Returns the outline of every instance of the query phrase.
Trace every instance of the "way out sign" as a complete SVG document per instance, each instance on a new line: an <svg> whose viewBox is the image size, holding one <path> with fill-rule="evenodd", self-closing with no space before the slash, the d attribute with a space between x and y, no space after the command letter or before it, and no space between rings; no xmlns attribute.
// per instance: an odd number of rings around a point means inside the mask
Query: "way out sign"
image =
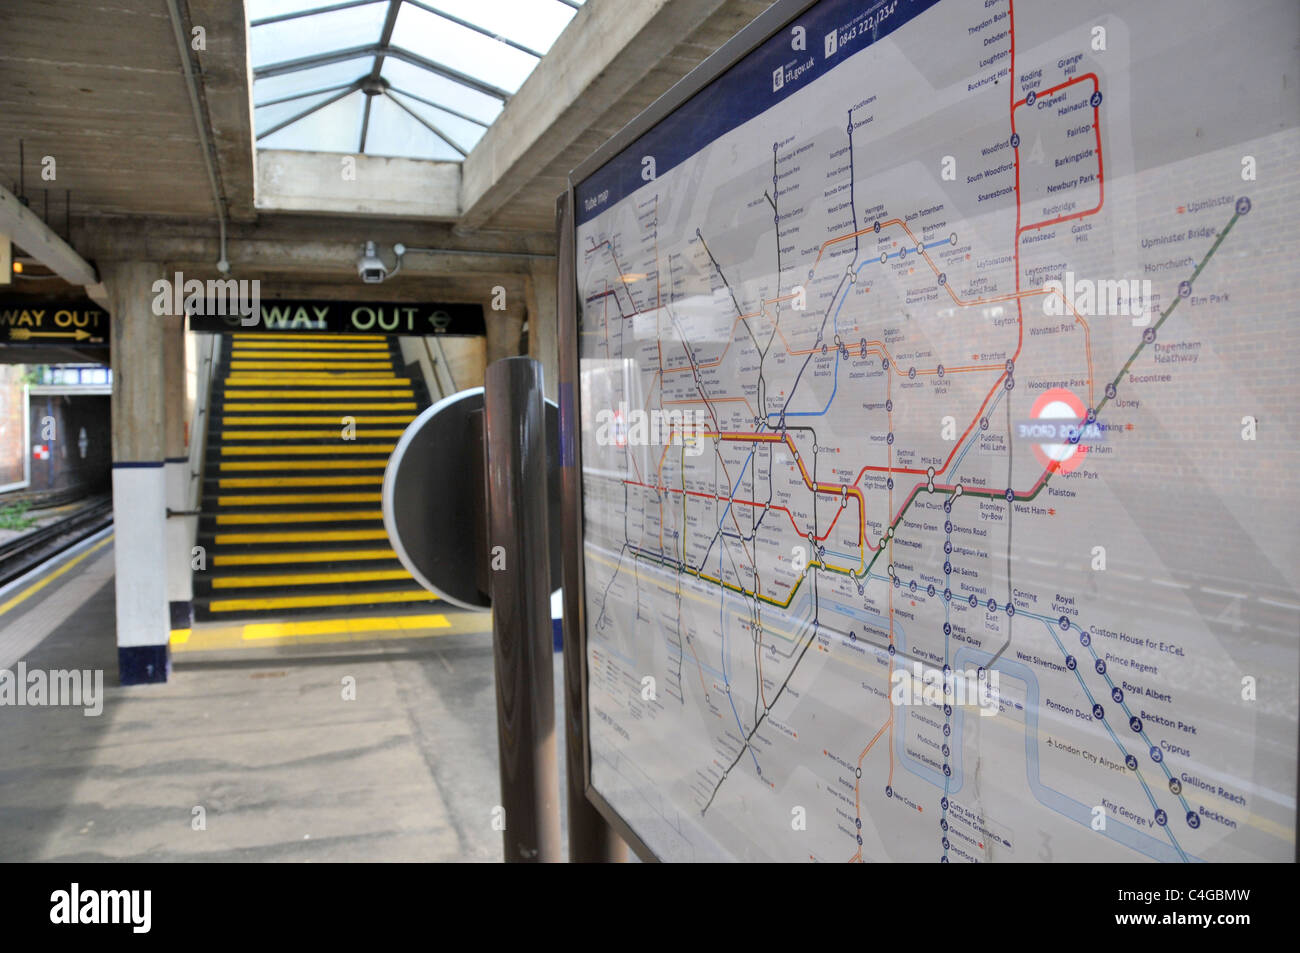
<svg viewBox="0 0 1300 953"><path fill-rule="evenodd" d="M228 332L323 333L355 334L479 336L486 333L482 306L477 304L436 303L352 302L316 300L261 300L257 322L247 326L239 314L220 314L225 308L209 307L204 314L189 314L189 330L223 333Z"/></svg>
<svg viewBox="0 0 1300 953"><path fill-rule="evenodd" d="M19 296L6 296L0 299L0 343L43 347L58 346L108 346L110 325L109 314L88 298L63 301L27 298Z"/></svg>

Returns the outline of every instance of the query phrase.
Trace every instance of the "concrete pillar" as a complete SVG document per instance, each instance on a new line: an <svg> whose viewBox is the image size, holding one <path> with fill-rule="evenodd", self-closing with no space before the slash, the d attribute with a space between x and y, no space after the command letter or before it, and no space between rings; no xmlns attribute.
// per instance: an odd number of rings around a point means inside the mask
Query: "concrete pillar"
<svg viewBox="0 0 1300 953"><path fill-rule="evenodd" d="M545 396L552 401L557 400L558 384L557 276L554 260L539 260L532 265L526 286L529 335L529 355L543 365Z"/></svg>
<svg viewBox="0 0 1300 953"><path fill-rule="evenodd" d="M492 305L503 303L495 296L484 304L486 328L486 364L490 365L499 359L520 355L526 303L524 289L507 288L504 297L504 310L494 310Z"/></svg>
<svg viewBox="0 0 1300 953"><path fill-rule="evenodd" d="M152 310L152 283L163 275L161 264L150 262L110 262L100 269L111 300L113 367L112 429L115 548L116 630L121 684L165 681L168 677L170 620L167 593L167 572L165 394L162 321Z"/></svg>
<svg viewBox="0 0 1300 953"><path fill-rule="evenodd" d="M186 336L183 316L165 316L155 320L161 322L165 404L165 459L166 505L169 510L182 511L189 508L189 463L187 439L188 413ZM170 629L188 629L192 624L192 581L188 519L177 516L167 519L167 588Z"/></svg>

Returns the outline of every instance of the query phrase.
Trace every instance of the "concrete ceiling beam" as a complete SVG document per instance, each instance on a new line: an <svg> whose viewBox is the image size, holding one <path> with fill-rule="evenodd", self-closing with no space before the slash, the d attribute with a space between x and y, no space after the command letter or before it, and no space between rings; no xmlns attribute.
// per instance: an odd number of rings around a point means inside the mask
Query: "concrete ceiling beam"
<svg viewBox="0 0 1300 953"><path fill-rule="evenodd" d="M261 149L257 164L257 206L260 211L331 213L343 215L455 221L459 215L460 163L368 156Z"/></svg>
<svg viewBox="0 0 1300 953"><path fill-rule="evenodd" d="M96 284L99 279L95 268L7 189L0 187L0 234L7 234L13 243L70 283L83 286Z"/></svg>
<svg viewBox="0 0 1300 953"><path fill-rule="evenodd" d="M626 96L683 39L723 5L724 0L643 0L634 4L612 0L589 0L579 11L465 161L461 192L462 226L470 229L484 224L609 109Z"/></svg>

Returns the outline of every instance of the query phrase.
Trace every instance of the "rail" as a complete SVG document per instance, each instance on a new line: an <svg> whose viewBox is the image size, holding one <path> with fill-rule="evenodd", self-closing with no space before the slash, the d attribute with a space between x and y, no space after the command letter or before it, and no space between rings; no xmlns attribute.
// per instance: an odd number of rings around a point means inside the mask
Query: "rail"
<svg viewBox="0 0 1300 953"><path fill-rule="evenodd" d="M201 332L198 336L198 349L199 367L194 406L190 429L188 473L190 478L185 509L180 511L168 510L168 517L189 517L190 545L194 546L198 530L197 516L200 511L208 435L208 419L210 412L212 386L220 356L220 335Z"/></svg>
<svg viewBox="0 0 1300 953"><path fill-rule="evenodd" d="M0 587L20 577L38 565L112 523L113 513L111 498L101 498L59 520L0 545Z"/></svg>

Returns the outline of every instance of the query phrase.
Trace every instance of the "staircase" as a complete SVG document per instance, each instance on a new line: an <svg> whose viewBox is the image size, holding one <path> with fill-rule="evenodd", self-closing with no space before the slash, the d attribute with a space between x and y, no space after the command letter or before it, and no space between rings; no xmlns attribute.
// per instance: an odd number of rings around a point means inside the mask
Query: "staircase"
<svg viewBox="0 0 1300 953"><path fill-rule="evenodd" d="M435 599L406 573L389 544L381 515L381 488L386 461L406 426L428 402L423 382L406 375L396 341L379 336L235 334L223 337L219 380L213 383L198 543L206 549L207 566L194 574L194 619L204 621L335 616L379 609L387 615L426 610Z"/></svg>

